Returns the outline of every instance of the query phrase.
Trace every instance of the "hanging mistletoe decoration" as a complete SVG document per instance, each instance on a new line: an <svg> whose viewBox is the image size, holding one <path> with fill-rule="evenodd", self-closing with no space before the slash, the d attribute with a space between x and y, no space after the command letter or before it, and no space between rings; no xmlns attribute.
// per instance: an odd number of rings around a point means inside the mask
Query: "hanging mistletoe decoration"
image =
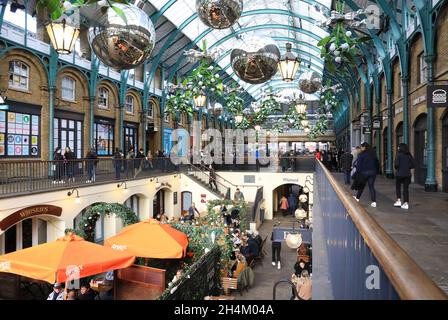
<svg viewBox="0 0 448 320"><path fill-rule="evenodd" d="M317 45L321 48L321 57L326 61L327 67L330 73L334 74L337 72L344 74L344 69L340 68L345 62L351 65L355 65L355 58L362 55L357 47L362 43L372 39L368 36L359 38L355 38L352 31L348 30L347 29L343 19L339 19L335 24L330 35L320 40ZM339 15L344 15L344 1L336 1L336 10Z"/></svg>

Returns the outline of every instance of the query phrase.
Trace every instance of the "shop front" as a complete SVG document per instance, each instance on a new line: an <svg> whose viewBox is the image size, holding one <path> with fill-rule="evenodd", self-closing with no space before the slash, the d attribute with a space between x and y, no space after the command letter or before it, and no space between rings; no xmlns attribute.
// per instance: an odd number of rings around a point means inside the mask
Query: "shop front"
<svg viewBox="0 0 448 320"><path fill-rule="evenodd" d="M64 224L60 219L62 212L62 207L43 204L25 208L17 211L4 217L0 221L0 254L5 254L47 242L55 239L63 234L64 228Z"/></svg>

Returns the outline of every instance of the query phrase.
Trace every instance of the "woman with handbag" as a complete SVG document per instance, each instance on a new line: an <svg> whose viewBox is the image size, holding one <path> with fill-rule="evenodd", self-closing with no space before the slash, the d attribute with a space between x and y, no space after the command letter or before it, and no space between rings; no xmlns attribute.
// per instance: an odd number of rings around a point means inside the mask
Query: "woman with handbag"
<svg viewBox="0 0 448 320"><path fill-rule="evenodd" d="M409 186L411 182L412 172L411 174L411 169L414 169L415 165L414 160L408 148L407 144L400 143L398 147L398 152L395 161L394 165L396 172L396 193L397 199L393 206L397 207L401 207L403 209L409 209ZM403 183L403 199L401 196L401 186ZM405 200L402 204L401 199Z"/></svg>

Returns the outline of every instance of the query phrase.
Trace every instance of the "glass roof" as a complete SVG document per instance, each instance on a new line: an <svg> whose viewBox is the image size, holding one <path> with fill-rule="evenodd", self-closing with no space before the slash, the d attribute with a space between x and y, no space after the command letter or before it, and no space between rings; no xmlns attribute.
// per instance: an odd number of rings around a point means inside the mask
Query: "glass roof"
<svg viewBox="0 0 448 320"><path fill-rule="evenodd" d="M235 80L256 99L262 88L270 86L288 88L297 87L297 81L301 71L297 74L296 81L287 85L281 81L279 73L266 83L259 85L251 85L240 80L234 73L230 64L230 51L237 46L241 38L250 37L254 35L271 37L277 44L282 54L286 51L285 45L288 41L293 43L293 51L302 59L301 69L308 70L307 66L310 65L311 70L322 74L323 62L319 55L319 51L316 46L318 41L329 33L315 25L315 21L323 19L322 7L330 8L332 0L244 0L244 9L241 18L230 29L218 30L210 29L200 21L196 14L195 0L148 0L158 10L188 38L199 45L204 39L209 49L216 48L221 52L221 56L216 60L217 64ZM180 61L177 69L183 65ZM308 98L313 99L313 95Z"/></svg>

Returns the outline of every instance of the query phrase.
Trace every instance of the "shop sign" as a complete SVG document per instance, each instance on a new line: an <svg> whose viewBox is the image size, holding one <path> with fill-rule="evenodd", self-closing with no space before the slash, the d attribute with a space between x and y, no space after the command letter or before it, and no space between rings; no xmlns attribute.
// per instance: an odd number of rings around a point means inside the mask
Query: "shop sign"
<svg viewBox="0 0 448 320"><path fill-rule="evenodd" d="M59 217L62 213L62 208L57 206L49 205L36 205L38 206L27 207L29 208L22 209L11 214L2 220L0 222L0 230L4 231L5 230L21 221L35 216L44 215L50 215Z"/></svg>
<svg viewBox="0 0 448 320"><path fill-rule="evenodd" d="M439 107L443 108L444 107L448 107L448 85L430 85L432 86L427 86L427 95L428 107Z"/></svg>
<svg viewBox="0 0 448 320"><path fill-rule="evenodd" d="M301 234L303 242L311 244L312 242L312 237L311 230L309 229L295 228L296 229L290 228L274 227L273 230L273 241L280 242L285 241L287 236L291 233L297 232Z"/></svg>

